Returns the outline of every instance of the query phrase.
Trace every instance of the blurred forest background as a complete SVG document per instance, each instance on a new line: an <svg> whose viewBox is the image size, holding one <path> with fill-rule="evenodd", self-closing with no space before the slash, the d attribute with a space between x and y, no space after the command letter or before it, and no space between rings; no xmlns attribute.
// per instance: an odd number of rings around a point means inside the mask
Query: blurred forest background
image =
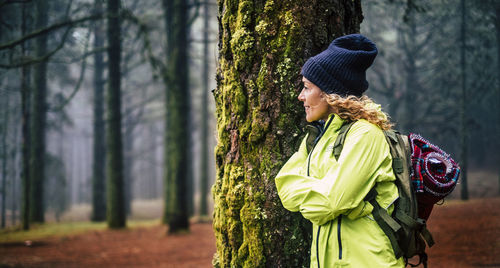
<svg viewBox="0 0 500 268"><path fill-rule="evenodd" d="M165 223L179 223L191 216L211 217L213 203L210 192L215 176L214 152L215 138L214 100L211 92L215 87L215 70L217 66L217 8L215 2L193 0L189 4L182 1L84 1L17 1L1 0L0 5L0 186L1 226L20 225L27 229L30 223L65 220L107 220L110 228L124 227L127 216L162 218ZM500 161L500 73L500 6L497 0L468 1L462 0L363 0L362 5L364 17L361 32L376 42L380 52L368 76L370 87L366 93L382 105L402 132L418 132L451 154L463 167L462 181L451 197L464 199L500 195ZM178 215L181 210L189 211L186 215Z"/></svg>
<svg viewBox="0 0 500 268"><path fill-rule="evenodd" d="M209 98L210 90L215 87L214 76L217 51L216 47L217 25L215 3L195 1L181 7L187 15L183 29L177 30L179 23L167 18L169 1L55 1L0 1L0 8L0 89L0 138L2 227L18 224L23 221L34 222L61 220L106 220L106 188L116 187L123 192L124 212L128 216L135 212L136 218L164 218L165 174L166 91L168 82L183 75L188 84L181 90L189 94L184 97L189 103L178 117L186 117L189 143L183 150L187 150L188 184L189 215L210 215L211 207L210 186L214 179L213 148L215 144L213 98ZM111 129L107 128L111 106L118 106L121 117L121 136L123 147L117 151L108 144ZM108 67L111 62L110 53L121 48L118 77L121 82L119 103L110 103L112 74ZM120 47L111 48L110 34L107 23L112 13L109 2L118 2L121 33L118 37ZM113 168L105 172L106 158L123 158L122 182L106 184L106 176L119 171ZM187 48L183 64L189 67L189 72L170 59L179 46ZM176 32L189 33L183 45L175 38ZM36 152L36 146L44 152ZM173 9L169 12L183 13ZM64 213L72 210L69 216Z"/></svg>

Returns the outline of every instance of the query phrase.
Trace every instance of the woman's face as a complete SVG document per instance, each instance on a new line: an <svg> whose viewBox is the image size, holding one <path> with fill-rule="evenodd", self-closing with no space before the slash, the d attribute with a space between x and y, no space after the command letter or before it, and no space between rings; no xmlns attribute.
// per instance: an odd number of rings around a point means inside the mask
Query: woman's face
<svg viewBox="0 0 500 268"><path fill-rule="evenodd" d="M330 107L325 98L321 90L314 84L307 79L308 78L303 77L302 79L304 86L301 92L298 97L299 101L302 101L304 104L306 115L306 121L311 122L316 121L321 119L326 120L330 113Z"/></svg>

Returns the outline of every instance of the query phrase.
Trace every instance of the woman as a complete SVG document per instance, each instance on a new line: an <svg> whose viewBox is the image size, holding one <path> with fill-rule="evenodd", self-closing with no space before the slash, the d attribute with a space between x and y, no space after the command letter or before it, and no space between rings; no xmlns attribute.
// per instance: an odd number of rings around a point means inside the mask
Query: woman
<svg viewBox="0 0 500 268"><path fill-rule="evenodd" d="M304 105L307 120L315 125L304 139L299 149L282 168L275 179L279 196L284 207L291 211L300 211L304 217L313 223L313 239L311 249L311 267L405 267L403 258L396 259L389 240L371 216L372 205L363 200L370 190L375 186L378 203L390 213L393 209L392 205L398 196L389 148L382 131L391 127L386 115L381 111L379 106L362 94L368 87L365 72L372 63L377 54L377 48L370 40L359 34L352 34L335 39L326 50L306 61L302 69L304 86L298 98ZM333 156L333 147L341 126L350 121L356 121L349 130L338 160Z"/></svg>

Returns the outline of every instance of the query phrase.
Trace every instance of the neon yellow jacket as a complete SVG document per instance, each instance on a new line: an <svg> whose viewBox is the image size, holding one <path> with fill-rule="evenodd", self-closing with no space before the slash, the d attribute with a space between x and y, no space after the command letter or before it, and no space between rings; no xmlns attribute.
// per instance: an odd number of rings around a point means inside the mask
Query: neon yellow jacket
<svg viewBox="0 0 500 268"><path fill-rule="evenodd" d="M348 132L341 154L337 162L333 154L333 147L343 120L332 113L325 124L323 134L311 151L307 151L307 135L303 140L299 149L282 168L275 179L279 196L284 207L292 212L300 211L304 217L313 223L313 239L311 249L311 267L357 267L404 267L403 258L396 259L389 240L371 216L372 205L362 200L376 183L377 199L381 207L392 211L392 204L398 197L397 188L393 182L395 178L392 168L392 160L387 142L382 131L379 127L364 120L357 121Z"/></svg>

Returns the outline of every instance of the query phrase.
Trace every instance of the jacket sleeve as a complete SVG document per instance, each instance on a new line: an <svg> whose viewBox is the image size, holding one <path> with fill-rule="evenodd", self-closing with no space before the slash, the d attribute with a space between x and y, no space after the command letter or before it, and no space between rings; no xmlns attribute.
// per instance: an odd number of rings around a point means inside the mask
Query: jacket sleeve
<svg viewBox="0 0 500 268"><path fill-rule="evenodd" d="M305 187L307 183L311 178L302 175L306 175L304 170L308 155L306 147L307 135L303 140L297 152L293 154L281 169L276 178L275 178L278 194L283 205L286 209L295 212L300 211L300 204L302 201L306 192L300 193L300 191L308 191L307 187ZM296 174L293 184L290 180L283 180L282 177L288 174ZM299 185L303 185L300 189L294 187Z"/></svg>
<svg viewBox="0 0 500 268"><path fill-rule="evenodd" d="M339 214L347 214L353 210L359 210L358 206L365 207L363 199L375 184L376 180L391 168L391 159L388 145L382 132L377 126L366 123L357 123L353 125L346 138L343 149L338 161L332 160L323 178L314 178L300 172L297 167L304 166L303 161L307 161L307 155L299 151L282 167L275 180L280 198L285 208L292 211L300 211L304 217L316 224L321 225L336 218Z"/></svg>

